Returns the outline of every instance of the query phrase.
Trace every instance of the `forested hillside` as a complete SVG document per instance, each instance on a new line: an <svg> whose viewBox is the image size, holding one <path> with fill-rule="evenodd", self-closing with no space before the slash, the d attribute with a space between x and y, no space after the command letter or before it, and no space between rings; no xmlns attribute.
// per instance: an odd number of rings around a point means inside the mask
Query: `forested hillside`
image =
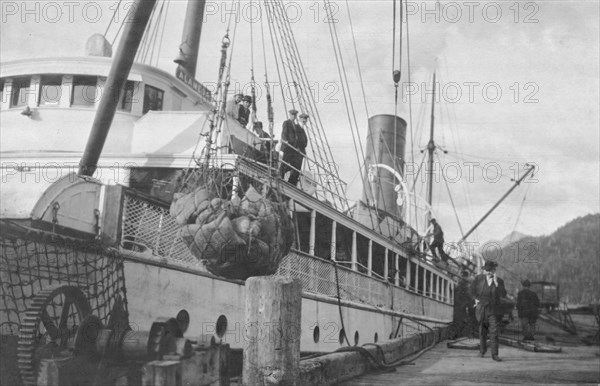
<svg viewBox="0 0 600 386"><path fill-rule="evenodd" d="M481 251L485 259L493 260L499 263L498 275L505 279L508 292L514 294L521 288L520 281L527 278L532 281L541 280L555 282L560 285L561 301L567 302L571 304L586 304L600 302L600 214L592 214L577 218L563 226L550 235L537 237L525 236L509 244L504 244L500 242L489 242L484 245Z"/></svg>

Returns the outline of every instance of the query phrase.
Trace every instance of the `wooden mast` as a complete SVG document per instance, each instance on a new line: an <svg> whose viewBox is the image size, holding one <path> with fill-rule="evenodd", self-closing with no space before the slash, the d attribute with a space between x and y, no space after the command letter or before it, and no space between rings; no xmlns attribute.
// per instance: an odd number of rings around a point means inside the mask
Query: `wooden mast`
<svg viewBox="0 0 600 386"><path fill-rule="evenodd" d="M427 146L428 154L428 171L427 202L430 208L432 207L432 200L433 178L433 156L436 146L434 140L434 111L435 103L436 81L436 75L434 71L433 78L433 90L431 114L430 135L430 139ZM429 219L433 218L431 212L429 214Z"/></svg>

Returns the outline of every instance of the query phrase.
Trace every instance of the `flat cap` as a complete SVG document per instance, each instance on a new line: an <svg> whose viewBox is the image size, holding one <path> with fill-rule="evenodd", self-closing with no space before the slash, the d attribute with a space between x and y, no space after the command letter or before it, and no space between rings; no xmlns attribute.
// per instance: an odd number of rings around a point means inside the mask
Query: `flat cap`
<svg viewBox="0 0 600 386"><path fill-rule="evenodd" d="M309 115L305 113L303 113L299 115L299 118L309 118Z"/></svg>
<svg viewBox="0 0 600 386"><path fill-rule="evenodd" d="M293 115L297 115L298 113L298 111L294 109L290 109L292 110L289 110L289 113Z"/></svg>

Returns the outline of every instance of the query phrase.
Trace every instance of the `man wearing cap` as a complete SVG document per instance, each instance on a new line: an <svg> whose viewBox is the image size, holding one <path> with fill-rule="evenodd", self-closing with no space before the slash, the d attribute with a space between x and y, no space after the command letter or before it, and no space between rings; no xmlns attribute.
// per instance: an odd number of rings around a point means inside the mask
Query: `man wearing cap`
<svg viewBox="0 0 600 386"><path fill-rule="evenodd" d="M533 341L536 326L536 322L539 315L539 307L540 303L537 294L529 288L531 284L529 280L527 279L522 282L523 289L517 294L517 309L520 320L524 338L522 339L525 341Z"/></svg>
<svg viewBox="0 0 600 386"><path fill-rule="evenodd" d="M501 304L501 298L506 297L506 290L504 286L504 281L496 276L496 271L497 263L492 261L486 261L483 267L483 273L476 276L471 286L471 295L475 302L475 313L477 321L479 325L480 349L479 357L484 357L487 350L487 340L489 332L492 357L493 361L501 361L498 355L499 333L499 316Z"/></svg>
<svg viewBox="0 0 600 386"><path fill-rule="evenodd" d="M291 171L288 181L289 182L295 185L299 178L299 170L295 170L297 164L298 152L295 150L299 148L299 140L297 127L300 127L295 122L298 112L297 110L293 109L288 111L288 119L282 123L282 127L281 142L282 140L281 149L283 153L281 168L280 172L282 180L288 171Z"/></svg>
<svg viewBox="0 0 600 386"><path fill-rule="evenodd" d="M242 97L241 103L239 106L238 116L237 120L242 126L246 127L249 121L250 113L250 106L252 102L252 97L247 95L246 95Z"/></svg>

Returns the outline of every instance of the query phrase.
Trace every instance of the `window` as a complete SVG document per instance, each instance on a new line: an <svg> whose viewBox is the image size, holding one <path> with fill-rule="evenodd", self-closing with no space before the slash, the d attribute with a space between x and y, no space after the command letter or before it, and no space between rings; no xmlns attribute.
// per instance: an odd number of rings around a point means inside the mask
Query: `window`
<svg viewBox="0 0 600 386"><path fill-rule="evenodd" d="M119 109L124 111L131 112L135 92L136 92L137 84L131 81L127 81L124 87L123 93L121 95L121 99Z"/></svg>
<svg viewBox="0 0 600 386"><path fill-rule="evenodd" d="M164 91L154 87L147 85L146 84L144 94L144 99L143 112L144 114L151 110L160 111L162 110L163 99Z"/></svg>
<svg viewBox="0 0 600 386"><path fill-rule="evenodd" d="M4 79L0 79L0 109L4 102L5 93L4 92L5 81Z"/></svg>
<svg viewBox="0 0 600 386"><path fill-rule="evenodd" d="M30 84L30 78L22 78L13 80L11 101L10 107L15 107L26 106L27 104L28 95Z"/></svg>
<svg viewBox="0 0 600 386"><path fill-rule="evenodd" d="M40 86L39 105L58 105L60 101L62 92L62 75L46 75L42 76Z"/></svg>
<svg viewBox="0 0 600 386"><path fill-rule="evenodd" d="M71 100L71 104L75 106L94 106L96 99L97 77L93 76L73 76L73 92Z"/></svg>

